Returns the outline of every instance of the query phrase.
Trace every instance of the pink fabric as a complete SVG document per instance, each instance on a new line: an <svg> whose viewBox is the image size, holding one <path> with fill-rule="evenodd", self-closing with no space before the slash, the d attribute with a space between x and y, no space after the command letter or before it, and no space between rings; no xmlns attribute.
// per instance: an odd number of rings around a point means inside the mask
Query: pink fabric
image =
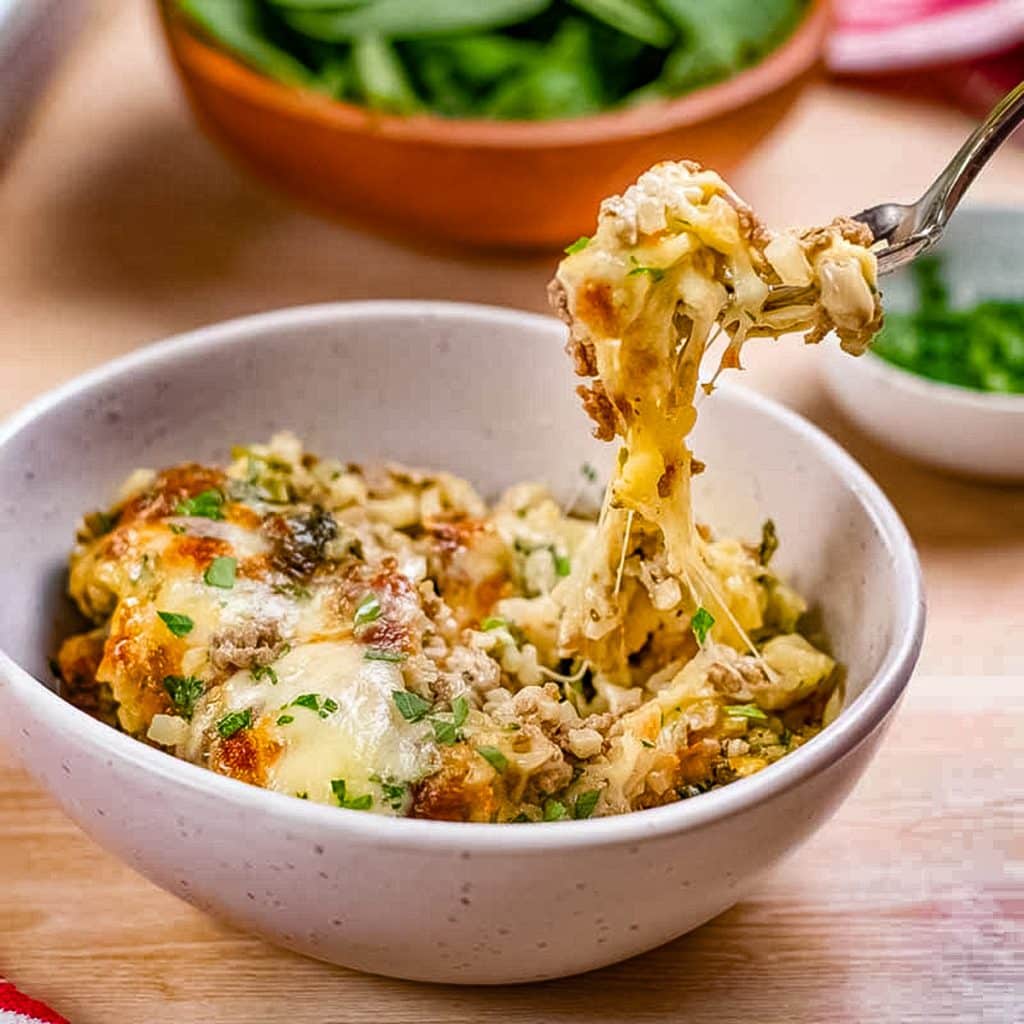
<svg viewBox="0 0 1024 1024"><path fill-rule="evenodd" d="M0 979L0 1024L23 1024L27 1021L33 1024L71 1024L66 1019L42 1003L25 995L8 982Z"/></svg>
<svg viewBox="0 0 1024 1024"><path fill-rule="evenodd" d="M880 3L876 0L834 0L833 6L837 23L844 30L877 29L903 25L970 8L982 8L994 6L990 0L888 0Z"/></svg>
<svg viewBox="0 0 1024 1024"><path fill-rule="evenodd" d="M1024 41L1024 0L863 0L834 0L835 24L827 55L829 65L835 72L856 74L904 72L922 67L955 63L1006 50Z"/></svg>

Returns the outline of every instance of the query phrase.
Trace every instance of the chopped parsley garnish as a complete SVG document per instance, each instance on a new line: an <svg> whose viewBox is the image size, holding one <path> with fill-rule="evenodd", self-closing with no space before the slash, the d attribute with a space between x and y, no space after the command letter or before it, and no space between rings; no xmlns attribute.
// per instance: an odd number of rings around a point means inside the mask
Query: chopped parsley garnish
<svg viewBox="0 0 1024 1024"><path fill-rule="evenodd" d="M449 746L455 744L459 738L459 731L457 726L452 722L437 718L432 718L430 722L433 728L436 742L442 745Z"/></svg>
<svg viewBox="0 0 1024 1024"><path fill-rule="evenodd" d="M777 536L774 522L770 519L767 519L762 526L762 536L758 551L758 557L761 564L767 566L778 547L779 542Z"/></svg>
<svg viewBox="0 0 1024 1024"><path fill-rule="evenodd" d="M190 633L194 626L192 618L183 614L171 612L158 611L158 616L165 624L172 634L178 637L182 637Z"/></svg>
<svg viewBox="0 0 1024 1024"><path fill-rule="evenodd" d="M330 782L332 791L341 807L352 810L367 810L371 808L373 803L372 796L368 794L356 797L348 797L346 789L346 782L342 779L335 779Z"/></svg>
<svg viewBox="0 0 1024 1024"><path fill-rule="evenodd" d="M379 648L369 647L364 652L364 660L398 663L406 660L407 654L400 651L395 651Z"/></svg>
<svg viewBox="0 0 1024 1024"><path fill-rule="evenodd" d="M204 580L208 585L224 589L232 589L235 583L236 578L237 560L230 556L217 556L209 565L204 574Z"/></svg>
<svg viewBox="0 0 1024 1024"><path fill-rule="evenodd" d="M353 621L354 628L359 628L375 621L381 616L381 605L378 598L375 594L371 593L365 596L357 607L355 613Z"/></svg>
<svg viewBox="0 0 1024 1024"><path fill-rule="evenodd" d="M587 482L592 484L597 482L598 476L597 470L588 462L584 462L580 468L581 473Z"/></svg>
<svg viewBox="0 0 1024 1024"><path fill-rule="evenodd" d="M401 715L407 722L414 723L426 719L433 729L436 741L442 745L452 745L461 738L460 727L465 723L469 710L469 704L465 697L457 696L451 702L452 713L450 719L432 716L428 718L433 707L431 703L417 694L407 691L392 691L392 698Z"/></svg>
<svg viewBox="0 0 1024 1024"><path fill-rule="evenodd" d="M195 496L179 502L175 509L175 515L207 518L217 520L224 519L222 508L224 501L224 495L217 489L208 489Z"/></svg>
<svg viewBox="0 0 1024 1024"><path fill-rule="evenodd" d="M508 766L508 761L504 754L495 746L476 746L476 752L487 761L494 769L499 774L504 773Z"/></svg>
<svg viewBox="0 0 1024 1024"><path fill-rule="evenodd" d="M184 535L187 531L185 525L174 523L168 524L171 532L176 535Z"/></svg>
<svg viewBox="0 0 1024 1024"><path fill-rule="evenodd" d="M292 465L274 456L260 455L242 446L235 446L232 450L232 459L237 460L244 458L246 462L246 478L243 485L233 488L243 494L247 488L260 499L269 503L283 504L292 499L288 483L282 476L292 474Z"/></svg>
<svg viewBox="0 0 1024 1024"><path fill-rule="evenodd" d="M275 723L279 726L290 724L294 721L294 717L290 715L286 714L281 714Z"/></svg>
<svg viewBox="0 0 1024 1024"><path fill-rule="evenodd" d="M170 697L177 713L185 719L191 719L197 702L205 691L205 683L200 679L193 676L166 676L163 681L163 685Z"/></svg>
<svg viewBox="0 0 1024 1024"><path fill-rule="evenodd" d="M255 665L250 670L250 674L255 681L267 680L273 685L278 684L278 677L276 672L271 665Z"/></svg>
<svg viewBox="0 0 1024 1024"><path fill-rule="evenodd" d="M740 718L762 720L766 720L768 717L764 711L755 704L746 704L744 705L732 705L725 708L726 713L730 716Z"/></svg>
<svg viewBox="0 0 1024 1024"><path fill-rule="evenodd" d="M241 711L230 712L217 722L217 731L224 740L230 738L242 730L250 728L252 724L252 710L247 708Z"/></svg>
<svg viewBox="0 0 1024 1024"><path fill-rule="evenodd" d="M339 706L334 699L314 693L301 695L293 700L291 706L302 707L314 711L322 718L326 718L330 714L338 710Z"/></svg>
<svg viewBox="0 0 1024 1024"><path fill-rule="evenodd" d="M567 254L574 254L587 248L591 240L589 236L582 235L577 240L565 247L563 251Z"/></svg>
<svg viewBox="0 0 1024 1024"><path fill-rule="evenodd" d="M481 621L480 628L483 631L489 631L508 627L508 622L504 618L493 616L488 616Z"/></svg>
<svg viewBox="0 0 1024 1024"><path fill-rule="evenodd" d="M648 275L654 283L661 281L665 275L665 270L661 268L646 266L639 264L635 257L631 256L630 259L633 264L633 268L628 272L627 276L633 276Z"/></svg>
<svg viewBox="0 0 1024 1024"><path fill-rule="evenodd" d="M543 806L543 821L553 821L564 820L568 818L568 813L564 804L554 799L547 799Z"/></svg>
<svg viewBox="0 0 1024 1024"><path fill-rule="evenodd" d="M468 717L469 707L467 699L461 695L451 699L452 717L451 721L440 717L433 717L429 719L431 725L434 731L435 739L440 745L452 745L463 738L460 729Z"/></svg>
<svg viewBox="0 0 1024 1024"><path fill-rule="evenodd" d="M275 594L291 597L297 600L308 600L312 598L312 592L307 588L295 582L288 582L275 584L272 589Z"/></svg>
<svg viewBox="0 0 1024 1024"><path fill-rule="evenodd" d="M554 563L555 572L558 577L566 577L570 575L571 569L571 563L569 558L559 554L552 548L552 555Z"/></svg>
<svg viewBox="0 0 1024 1024"><path fill-rule="evenodd" d="M715 618L702 606L697 608L691 619L690 625L694 636L700 646L704 644L710 630L715 623Z"/></svg>
<svg viewBox="0 0 1024 1024"><path fill-rule="evenodd" d="M407 790L406 784L388 780L376 775L371 775L370 780L377 783L380 787L385 801L392 809L397 810L401 808L404 802Z"/></svg>
<svg viewBox="0 0 1024 1024"><path fill-rule="evenodd" d="M579 795L575 802L573 816L577 819L585 819L591 817L595 809L600 797L600 791L595 789L587 791Z"/></svg>
<svg viewBox="0 0 1024 1024"><path fill-rule="evenodd" d="M422 720L430 711L432 704L417 694L407 691L392 691L392 698L401 715L406 721L415 722Z"/></svg>

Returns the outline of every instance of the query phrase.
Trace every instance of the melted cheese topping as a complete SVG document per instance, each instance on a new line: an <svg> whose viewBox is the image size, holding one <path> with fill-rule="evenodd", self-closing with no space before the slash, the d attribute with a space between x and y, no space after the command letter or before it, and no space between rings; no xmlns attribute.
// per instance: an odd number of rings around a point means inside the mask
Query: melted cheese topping
<svg viewBox="0 0 1024 1024"><path fill-rule="evenodd" d="M254 682L250 671L235 672L223 685L215 714L219 716L226 709L251 709L256 729L268 730L281 752L269 768L265 784L269 788L323 802L332 801L331 780L345 779L349 798L378 793L378 781L420 779L439 766L428 724L407 722L397 711L392 694L405 688L398 664L365 660L363 645L349 641L307 644L292 649L274 663L274 683L267 675ZM293 702L309 693L317 696L321 711ZM203 718L193 718L192 743L201 737ZM408 805L404 795L396 808L386 801L381 809L401 810ZM338 708L326 712L327 702L334 701Z"/></svg>
<svg viewBox="0 0 1024 1024"><path fill-rule="evenodd" d="M757 223L749 209L716 174L689 163L663 163L646 172L626 193L603 202L595 237L561 263L552 287L553 300L570 324L572 349L578 372L595 380L579 390L603 440L619 435L623 443L595 539L557 596L564 610L560 638L563 651L577 653L612 676L623 676L630 650L625 638L628 595L621 595L621 566L634 536L656 535L667 577L678 582L673 601L693 612L700 605L711 609L732 642L750 644L741 625L742 612L716 586L694 521L690 492L693 458L686 441L695 423L700 368L709 345L721 334L726 342L719 369L740 366L740 351L748 337L802 330L814 342L835 326L846 346L861 350L880 325L874 261L861 227L845 222L799 234L771 235ZM799 287L798 304L773 305L771 287Z"/></svg>

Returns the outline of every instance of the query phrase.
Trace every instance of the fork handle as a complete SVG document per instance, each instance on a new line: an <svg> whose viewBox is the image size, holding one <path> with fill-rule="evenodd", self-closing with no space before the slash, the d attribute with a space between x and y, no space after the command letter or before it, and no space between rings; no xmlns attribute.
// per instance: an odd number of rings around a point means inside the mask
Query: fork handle
<svg viewBox="0 0 1024 1024"><path fill-rule="evenodd" d="M971 135L917 204L920 211L918 223L920 228L930 229L937 234L941 232L968 188L996 151L1024 120L1024 82L1022 82L999 101L982 124Z"/></svg>

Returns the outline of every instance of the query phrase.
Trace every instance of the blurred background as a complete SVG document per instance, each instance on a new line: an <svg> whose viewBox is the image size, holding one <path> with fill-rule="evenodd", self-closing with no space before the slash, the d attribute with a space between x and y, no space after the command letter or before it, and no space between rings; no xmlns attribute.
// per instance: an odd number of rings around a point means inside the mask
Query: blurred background
<svg viewBox="0 0 1024 1024"><path fill-rule="evenodd" d="M626 85L600 85L582 96L573 71L511 98L513 120L470 109L466 117L435 113L438 94L422 83L423 40L390 42L383 71L372 62L355 78L352 40L320 43L261 19L268 0L183 0L178 2L0 0L3 154L0 169L0 356L3 366L2 413L83 369L162 336L224 318L299 303L383 297L433 297L545 310L545 284L562 247L592 224L596 196L621 188L653 159L697 156L726 174L770 225L810 224L890 199L913 200L934 177L990 104L1021 77L1024 3L909 0L884 4L843 0L832 7L800 0L745 1L766 20L737 39L679 31L666 50L634 37L651 26L602 21L587 10L592 0L550 8L539 34L549 41L582 23L609 53L617 45L643 65ZM1024 623L997 623L983 612L1012 582L1002 570L1009 542L1024 572L1024 510L1018 489L974 484L932 472L852 428L823 391L817 354L790 343L775 349L751 346L746 381L788 401L837 436L887 488L922 548L933 604L958 606L964 641L942 651L942 671L1022 663ZM972 189L971 200L1019 205L1024 194L1024 153L1012 143L1001 152ZM336 76L298 84L273 78L283 55ZM964 563L982 565L992 563L975 596L944 587ZM541 48L522 28L484 26L466 35ZM327 166L359 168L347 178L355 201L330 173L307 194L302 188ZM677 90L658 79L675 52L685 73ZM405 113L394 111L395 74L414 94ZM467 166L488 176L470 185L453 183ZM701 10L700 2L673 0L680 17ZM587 73L600 79L608 63L598 54ZM562 215L578 193L586 196L580 212ZM210 12L234 11L235 23L211 19ZM462 103L483 103L479 89Z"/></svg>

